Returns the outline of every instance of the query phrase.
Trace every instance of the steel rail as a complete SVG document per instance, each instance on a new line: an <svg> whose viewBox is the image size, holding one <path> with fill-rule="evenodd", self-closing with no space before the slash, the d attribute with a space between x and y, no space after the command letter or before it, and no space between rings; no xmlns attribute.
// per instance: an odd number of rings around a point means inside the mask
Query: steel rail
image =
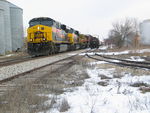
<svg viewBox="0 0 150 113"><path fill-rule="evenodd" d="M98 61L104 61L112 64L116 64L122 66L128 66L136 68L139 68L150 69L150 66L149 66L145 65L147 66L143 65L138 65L134 63L130 63L118 62L111 61L107 59L103 59L92 57L87 54L86 55L87 57ZM118 59L118 61L119 61L119 60Z"/></svg>

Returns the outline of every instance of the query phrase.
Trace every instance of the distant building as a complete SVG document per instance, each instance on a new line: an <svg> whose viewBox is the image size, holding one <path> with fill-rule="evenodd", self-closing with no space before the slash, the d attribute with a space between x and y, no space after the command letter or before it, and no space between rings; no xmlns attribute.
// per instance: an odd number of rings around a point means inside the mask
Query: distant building
<svg viewBox="0 0 150 113"><path fill-rule="evenodd" d="M104 39L104 43L105 45L109 45L114 44L113 40L111 39Z"/></svg>
<svg viewBox="0 0 150 113"><path fill-rule="evenodd" d="M8 52L16 51L17 50L23 46L23 10L17 6L5 0L0 0L0 54L4 55L5 54Z"/></svg>
<svg viewBox="0 0 150 113"><path fill-rule="evenodd" d="M150 20L147 20L143 21L140 25L140 29L141 39L141 43L145 45L150 45Z"/></svg>

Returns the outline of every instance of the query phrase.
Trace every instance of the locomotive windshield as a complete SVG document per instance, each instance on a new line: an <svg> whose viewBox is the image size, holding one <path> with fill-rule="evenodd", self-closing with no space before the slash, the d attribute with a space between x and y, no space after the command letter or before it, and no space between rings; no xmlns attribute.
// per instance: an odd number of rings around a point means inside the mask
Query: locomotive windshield
<svg viewBox="0 0 150 113"><path fill-rule="evenodd" d="M75 31L71 28L69 31L69 33L73 33Z"/></svg>
<svg viewBox="0 0 150 113"><path fill-rule="evenodd" d="M50 28L53 24L53 20L52 19L48 19L38 18L39 19L34 19L29 22L29 26L31 27L37 25L41 25L50 26Z"/></svg>

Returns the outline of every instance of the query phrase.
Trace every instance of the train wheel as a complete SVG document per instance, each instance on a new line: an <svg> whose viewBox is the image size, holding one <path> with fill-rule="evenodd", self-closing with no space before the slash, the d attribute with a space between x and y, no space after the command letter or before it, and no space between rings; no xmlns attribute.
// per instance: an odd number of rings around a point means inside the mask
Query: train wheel
<svg viewBox="0 0 150 113"><path fill-rule="evenodd" d="M49 55L55 54L55 44L52 42L50 42L49 46L50 44L49 49Z"/></svg>
<svg viewBox="0 0 150 113"><path fill-rule="evenodd" d="M60 45L58 44L56 45L55 46L55 53L59 53L60 49Z"/></svg>
<svg viewBox="0 0 150 113"><path fill-rule="evenodd" d="M67 51L71 51L71 45L69 43L67 50Z"/></svg>

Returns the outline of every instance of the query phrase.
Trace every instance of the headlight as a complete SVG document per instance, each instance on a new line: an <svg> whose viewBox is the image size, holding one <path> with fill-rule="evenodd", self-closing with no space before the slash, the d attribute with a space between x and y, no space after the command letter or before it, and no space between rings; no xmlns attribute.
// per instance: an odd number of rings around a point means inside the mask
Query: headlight
<svg viewBox="0 0 150 113"><path fill-rule="evenodd" d="M34 39L30 39L31 43L33 40Z"/></svg>
<svg viewBox="0 0 150 113"><path fill-rule="evenodd" d="M44 41L47 39L43 38L43 42Z"/></svg>

